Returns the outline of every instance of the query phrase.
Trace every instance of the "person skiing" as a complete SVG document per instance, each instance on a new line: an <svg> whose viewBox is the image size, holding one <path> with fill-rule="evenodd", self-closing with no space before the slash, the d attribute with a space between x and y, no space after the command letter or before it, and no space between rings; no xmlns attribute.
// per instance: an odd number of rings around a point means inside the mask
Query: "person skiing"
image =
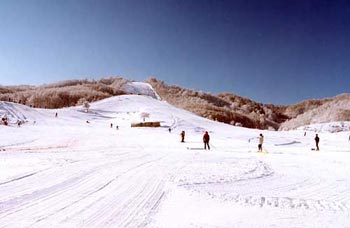
<svg viewBox="0 0 350 228"><path fill-rule="evenodd" d="M210 137L207 131L206 131L204 135L203 136L204 148L206 151L207 146L209 151L210 149L209 143Z"/></svg>
<svg viewBox="0 0 350 228"><path fill-rule="evenodd" d="M170 134L171 132L171 128L169 126L168 130Z"/></svg>
<svg viewBox="0 0 350 228"><path fill-rule="evenodd" d="M3 116L1 120L2 120L2 124L6 126L8 125L8 123L7 116Z"/></svg>
<svg viewBox="0 0 350 228"><path fill-rule="evenodd" d="M260 134L258 138L259 138L258 151L261 152L262 152L262 147L264 139L264 138L263 134Z"/></svg>
<svg viewBox="0 0 350 228"><path fill-rule="evenodd" d="M320 139L318 135L319 134L316 134L315 139L316 147L316 151L319 151L319 143Z"/></svg>
<svg viewBox="0 0 350 228"><path fill-rule="evenodd" d="M181 138L181 142L184 142L185 135L185 131L183 130L180 134Z"/></svg>
<svg viewBox="0 0 350 228"><path fill-rule="evenodd" d="M110 123L110 128L113 128L113 123Z"/></svg>

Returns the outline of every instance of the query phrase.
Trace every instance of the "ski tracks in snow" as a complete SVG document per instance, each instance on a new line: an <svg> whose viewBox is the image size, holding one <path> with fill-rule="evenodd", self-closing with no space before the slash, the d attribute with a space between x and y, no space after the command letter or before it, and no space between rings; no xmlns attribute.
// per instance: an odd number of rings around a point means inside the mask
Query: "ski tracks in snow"
<svg viewBox="0 0 350 228"><path fill-rule="evenodd" d="M167 175L160 169L159 162L167 157L163 154L153 155L140 149L136 152L124 153L114 158L109 154L108 159L102 156L101 160L94 158L58 166L49 169L36 172L0 184L0 227L55 227L59 226L74 227L136 227L145 225L147 218L156 207L164 193L164 185Z"/></svg>
<svg viewBox="0 0 350 228"><path fill-rule="evenodd" d="M206 195L209 199L218 200L222 202L236 204L248 207L289 209L302 210L309 210L319 212L326 211L350 214L350 189L346 184L340 185L342 179L335 181L321 178L320 175L309 177L318 171L310 170L308 175L296 174L296 176L291 177L273 169L267 162L252 157L248 158L227 159L224 163L222 160L218 162L214 159L201 158L193 161L183 168L179 173L176 180L177 186L188 190L190 194ZM293 168L298 172L300 168L307 168L300 165Z"/></svg>

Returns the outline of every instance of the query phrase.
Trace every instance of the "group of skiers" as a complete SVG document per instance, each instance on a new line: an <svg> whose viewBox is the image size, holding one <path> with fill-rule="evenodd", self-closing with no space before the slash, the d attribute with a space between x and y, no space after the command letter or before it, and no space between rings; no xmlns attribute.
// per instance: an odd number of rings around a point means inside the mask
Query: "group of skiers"
<svg viewBox="0 0 350 228"><path fill-rule="evenodd" d="M209 146L210 137L208 131L205 131L204 135L203 136L204 149L206 150L208 148L209 151L210 149L210 144ZM263 148L264 138L263 134L260 133L258 139L258 152L263 152ZM317 133L314 139L316 144L316 151L319 151L319 145L320 139ZM185 132L183 129L180 134L182 143L185 142ZM350 141L350 137L349 135L349 139ZM171 132L171 130L168 131ZM249 141L250 143L250 140Z"/></svg>
<svg viewBox="0 0 350 228"><path fill-rule="evenodd" d="M261 135L260 133L259 138L258 151L261 152L262 152L262 146L264 141L264 137L262 133ZM316 138L314 138L316 146L316 149L314 150L319 151L319 145L320 139L317 133L315 137ZM306 132L305 131L304 136L306 136Z"/></svg>
<svg viewBox="0 0 350 228"><path fill-rule="evenodd" d="M209 145L210 137L208 131L205 131L204 135L203 136L204 149L206 150L206 149L210 150L210 143ZM261 133L259 136L258 152L262 152L262 147L264 139L264 137ZM180 132L181 141L182 143L185 142L185 132L184 130Z"/></svg>
<svg viewBox="0 0 350 228"><path fill-rule="evenodd" d="M258 151L261 152L262 152L262 148L263 148L262 146L264 141L264 137L263 134L260 134L258 138L259 138ZM319 151L319 145L320 139L317 133L315 137L316 138L314 138L316 146L316 149L314 150ZM306 134L307 133L304 133L304 137Z"/></svg>
<svg viewBox="0 0 350 228"><path fill-rule="evenodd" d="M113 128L113 123L110 123L110 128ZM120 126L116 125L116 130L119 130L119 127Z"/></svg>
<svg viewBox="0 0 350 228"><path fill-rule="evenodd" d="M210 143L209 145L210 137L208 131L205 131L205 132L203 136L204 149L206 150L206 149L210 150ZM258 138L259 138L258 151L261 152L262 152L262 148L264 147L262 147L264 140L264 138L263 134L260 134ZM185 132L183 129L180 134L182 144L183 143L185 142ZM169 131L170 133L170 130Z"/></svg>
<svg viewBox="0 0 350 228"><path fill-rule="evenodd" d="M7 126L9 125L9 121L6 115L4 115L1 119L0 124L3 125ZM19 128L23 123L23 121L18 119L16 123Z"/></svg>
<svg viewBox="0 0 350 228"><path fill-rule="evenodd" d="M210 137L208 131L205 131L205 132L203 136L204 149L206 150L208 148L209 151L210 149L210 147L209 143ZM180 134L182 144L183 143L185 142L185 132L183 129ZM171 132L171 130L168 131Z"/></svg>

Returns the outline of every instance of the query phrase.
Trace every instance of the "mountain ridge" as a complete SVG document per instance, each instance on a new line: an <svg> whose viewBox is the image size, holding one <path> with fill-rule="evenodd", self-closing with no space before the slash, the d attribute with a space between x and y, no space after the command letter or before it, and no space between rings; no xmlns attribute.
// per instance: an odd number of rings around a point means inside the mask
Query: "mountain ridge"
<svg viewBox="0 0 350 228"><path fill-rule="evenodd" d="M146 84L125 79L121 77L111 77L98 80L70 80L36 86L0 86L0 100L20 103L28 106L54 109L72 106L80 105L87 101L90 102L101 100L108 97L126 94L134 94L150 96L156 99L162 99L175 106L209 119L237 126L251 128L277 130L288 130L311 124L324 123L339 121L350 121L350 94L345 93L330 98L305 100L292 105L277 105L260 103L244 97L231 93L226 92L213 95L214 94L189 89L174 85L169 85L162 81L152 77L145 81ZM153 88L148 88L148 84Z"/></svg>

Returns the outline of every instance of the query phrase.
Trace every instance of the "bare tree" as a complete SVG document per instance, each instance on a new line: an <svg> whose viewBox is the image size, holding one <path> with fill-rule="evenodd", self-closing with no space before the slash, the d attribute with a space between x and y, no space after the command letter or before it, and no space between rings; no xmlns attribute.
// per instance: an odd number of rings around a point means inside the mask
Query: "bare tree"
<svg viewBox="0 0 350 228"><path fill-rule="evenodd" d="M150 113L146 112L142 112L140 115L140 116L143 120L145 123L146 118L149 118L150 117Z"/></svg>

